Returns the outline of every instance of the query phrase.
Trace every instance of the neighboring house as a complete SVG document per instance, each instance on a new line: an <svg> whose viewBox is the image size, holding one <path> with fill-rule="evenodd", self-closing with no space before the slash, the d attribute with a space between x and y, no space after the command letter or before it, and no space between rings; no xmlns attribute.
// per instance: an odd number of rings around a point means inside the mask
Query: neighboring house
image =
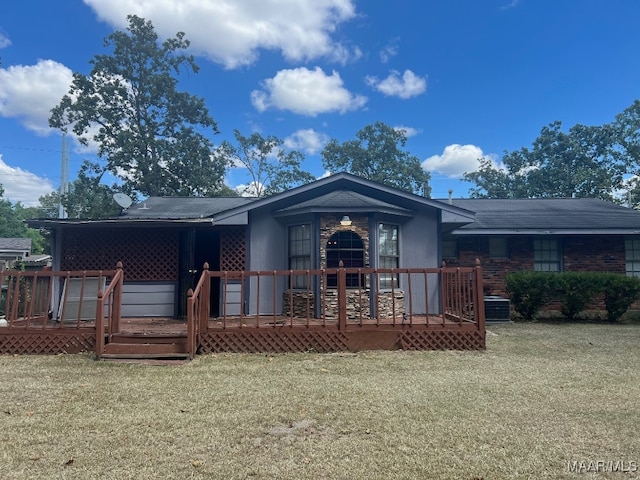
<svg viewBox="0 0 640 480"><path fill-rule="evenodd" d="M450 201L451 205L475 212L475 221L454 229L443 235L442 256L448 266L471 266L478 257L483 267L485 294L504 295L504 278L506 273L521 270L558 272L567 271L591 271L612 272L636 276L640 275L640 212L598 199L568 198L564 199L454 199Z"/></svg>
<svg viewBox="0 0 640 480"><path fill-rule="evenodd" d="M18 261L25 260L31 255L32 241L30 238L0 238L0 269L4 269L13 268L15 262Z"/></svg>

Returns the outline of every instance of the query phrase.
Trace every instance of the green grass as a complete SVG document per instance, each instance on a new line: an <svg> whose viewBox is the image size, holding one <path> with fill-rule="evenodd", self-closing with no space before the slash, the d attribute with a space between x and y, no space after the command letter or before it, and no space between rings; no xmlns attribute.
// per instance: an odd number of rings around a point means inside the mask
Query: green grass
<svg viewBox="0 0 640 480"><path fill-rule="evenodd" d="M364 352L356 354L208 355L182 366L165 367L95 362L90 355L28 356L0 356L0 478L109 478L338 479L484 478L639 478L640 473L575 474L568 471L567 461L640 461L640 325L556 324L528 323L489 327L487 352Z"/></svg>

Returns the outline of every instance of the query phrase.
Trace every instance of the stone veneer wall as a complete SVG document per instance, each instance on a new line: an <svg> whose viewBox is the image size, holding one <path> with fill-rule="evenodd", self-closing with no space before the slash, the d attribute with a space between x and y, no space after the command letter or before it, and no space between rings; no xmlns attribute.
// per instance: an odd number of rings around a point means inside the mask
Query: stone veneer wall
<svg viewBox="0 0 640 480"><path fill-rule="evenodd" d="M364 268L369 268L370 264L369 250L370 251L369 221L367 215L350 215L352 223L350 226L343 226L339 223L343 215L334 215L324 214L320 220L320 269L326 268L326 246L329 239L333 234L341 230L352 231L361 237L364 245Z"/></svg>
<svg viewBox="0 0 640 480"><path fill-rule="evenodd" d="M326 246L329 239L336 231L346 230L354 232L361 237L364 247L364 268L370 268L370 249L369 220L366 215L349 215L353 223L349 226L343 226L339 223L343 215L336 215L324 214L320 220L320 268L326 268ZM292 295L288 290L283 293L283 315L289 316L293 307L293 316L306 318L308 310L310 315L314 315L315 302L314 293L307 291L294 291ZM405 312L405 296L403 290L395 290L394 292L386 291L377 293L378 313L379 318L391 318L395 315L396 319L402 319ZM346 294L347 300L347 320L369 319L371 315L370 304L370 289L368 284L361 292L357 289L348 289ZM327 319L338 319L338 293L336 288L327 288L321 284L321 290L324 294L325 303L324 308L324 314ZM370 281L367 275L366 282ZM290 305L293 299L293 306Z"/></svg>

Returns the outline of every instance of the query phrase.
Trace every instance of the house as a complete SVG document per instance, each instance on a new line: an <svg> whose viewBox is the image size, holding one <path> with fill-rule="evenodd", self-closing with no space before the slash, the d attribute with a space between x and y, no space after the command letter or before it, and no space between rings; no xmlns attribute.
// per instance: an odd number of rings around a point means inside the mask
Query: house
<svg viewBox="0 0 640 480"><path fill-rule="evenodd" d="M114 350L121 319L174 318L184 322L189 352L227 351L354 350L365 348L484 348L485 336L482 310L481 267L441 269L441 236L474 222L474 213L468 209L416 195L345 173L340 173L267 198L150 198L123 211L119 217L106 219L29 219L29 226L51 230L53 262L51 281L53 319L75 344L89 345L96 338L96 349L101 355L102 316L109 325L104 351ZM46 329L47 322L25 314L23 321ZM87 313L95 317L94 333L87 329ZM69 322L84 335L64 330ZM83 307L89 290L93 303ZM87 272L92 272L92 283L86 283ZM123 269L115 271L116 262L122 262Z"/></svg>
<svg viewBox="0 0 640 480"><path fill-rule="evenodd" d="M636 276L640 275L640 212L602 200L587 198L563 198L559 199L450 199L449 204L475 213L474 221L445 232L443 236L442 257L449 266L471 266L479 258L483 267L485 294L505 296L504 279L506 273L521 270L558 272L567 271L592 271L611 272ZM449 213L444 212L443 222Z"/></svg>
<svg viewBox="0 0 640 480"><path fill-rule="evenodd" d="M31 254L32 242L31 238L0 238L0 269L13 268L15 261L24 260Z"/></svg>

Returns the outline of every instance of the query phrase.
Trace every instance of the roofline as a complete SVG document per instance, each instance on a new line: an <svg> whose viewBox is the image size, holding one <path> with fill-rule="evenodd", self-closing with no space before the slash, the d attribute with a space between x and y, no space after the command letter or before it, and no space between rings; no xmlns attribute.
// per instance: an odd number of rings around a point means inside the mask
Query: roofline
<svg viewBox="0 0 640 480"><path fill-rule="evenodd" d="M214 224L212 217L206 217L194 219L167 218L163 219L139 218L129 218L91 219L36 219L26 220L28 225L43 228L51 228L65 226L90 225L125 225L133 223L158 224L173 224L177 225L188 224Z"/></svg>
<svg viewBox="0 0 640 480"><path fill-rule="evenodd" d="M290 198L339 181L347 181L361 185L365 187L375 189L391 195L405 197L403 198L442 210L468 217L472 222L475 218L475 212L443 202L418 195L370 180L345 172L339 172L310 183L296 187L287 191L283 192L248 203L213 215L213 218L218 221L241 212L248 211ZM375 210L375 206L371 209Z"/></svg>

